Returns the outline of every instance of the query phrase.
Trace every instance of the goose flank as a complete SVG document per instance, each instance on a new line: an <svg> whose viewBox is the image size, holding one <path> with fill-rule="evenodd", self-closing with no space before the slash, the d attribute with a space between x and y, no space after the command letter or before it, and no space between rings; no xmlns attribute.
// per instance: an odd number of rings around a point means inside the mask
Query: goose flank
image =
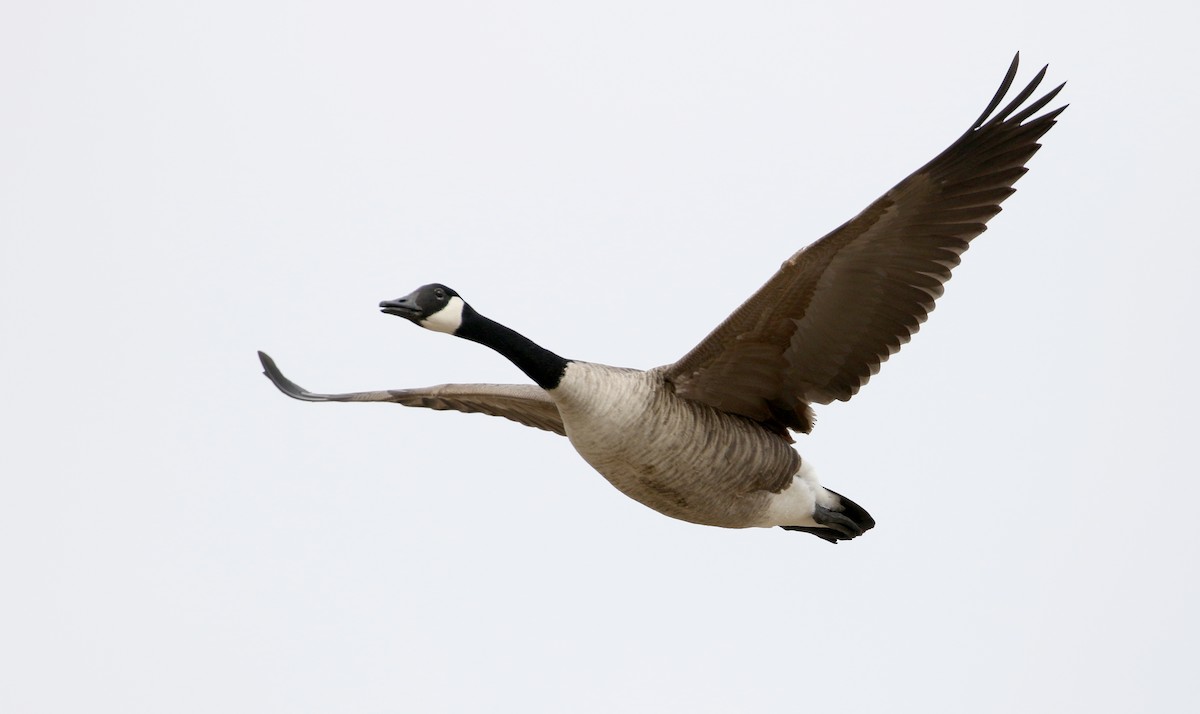
<svg viewBox="0 0 1200 714"><path fill-rule="evenodd" d="M266 376L287 396L309 402L380 402L498 416L566 436L583 459L625 495L665 515L698 524L730 528L775 527L810 533L832 543L855 538L876 525L864 508L820 484L812 466L793 448L791 432L811 432L814 405L849 400L916 331L929 314L963 253L1008 196L1065 105L1039 114L1063 88L1062 84L1031 100L1047 72L1046 66L999 112L1018 70L1019 54L984 112L953 144L843 225L795 254L754 294L678 362L644 371L564 358L477 311L454 290L442 284L425 285L405 297L380 303L381 312L489 347L516 365L534 384L452 384L423 388L337 394L311 393L287 379L268 355L258 352Z"/></svg>

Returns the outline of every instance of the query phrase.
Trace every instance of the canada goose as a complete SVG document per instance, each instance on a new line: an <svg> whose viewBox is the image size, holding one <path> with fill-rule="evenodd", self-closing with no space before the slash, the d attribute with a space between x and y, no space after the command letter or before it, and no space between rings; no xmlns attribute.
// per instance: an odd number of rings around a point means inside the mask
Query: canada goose
<svg viewBox="0 0 1200 714"><path fill-rule="evenodd" d="M1061 91L1063 84L1022 108L1044 78L1046 67L999 113L992 115L1010 88L1018 68L1018 54L986 110L957 141L842 226L790 257L773 277L677 363L644 371L565 359L476 311L455 291L441 284L425 285L405 297L380 303L381 312L402 317L424 328L481 343L514 362L537 386L476 384L324 395L307 391L285 378L268 355L258 353L266 375L285 395L305 401L389 402L442 410L485 413L567 436L582 457L624 494L668 516L700 524L732 528L775 526L810 533L830 542L854 538L876 525L864 508L820 485L811 466L792 448L789 430L808 433L815 422L810 404L850 399L920 327L970 242L999 209L1064 106L1031 119Z"/></svg>

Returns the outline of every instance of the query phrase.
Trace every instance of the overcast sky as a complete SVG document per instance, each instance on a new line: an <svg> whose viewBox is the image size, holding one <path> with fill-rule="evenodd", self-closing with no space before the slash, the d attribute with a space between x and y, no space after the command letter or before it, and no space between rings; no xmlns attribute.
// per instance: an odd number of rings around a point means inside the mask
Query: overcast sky
<svg viewBox="0 0 1200 714"><path fill-rule="evenodd" d="M0 13L0 364L4 445L0 453L0 710L7 712L927 712L1194 711L1200 703L1196 648L1200 573L1196 518L1197 188L1196 16L1181 3L1012 3L978 12L971 3L794 3L132 2L9 2ZM381 405L304 404L284 398L261 376L254 350L267 350L296 382L321 392L525 378L494 352L378 314L376 304L432 281L446 282L482 311L566 356L644 369L680 358L799 247L830 231L955 139L986 105L1018 49L1025 81L1045 62L1070 106L987 233L975 242L924 330L850 403L819 408L817 429L796 443L827 484L867 507L880 523L869 535L837 546L779 529L730 531L672 521L622 496L576 456L565 439L502 420Z"/></svg>

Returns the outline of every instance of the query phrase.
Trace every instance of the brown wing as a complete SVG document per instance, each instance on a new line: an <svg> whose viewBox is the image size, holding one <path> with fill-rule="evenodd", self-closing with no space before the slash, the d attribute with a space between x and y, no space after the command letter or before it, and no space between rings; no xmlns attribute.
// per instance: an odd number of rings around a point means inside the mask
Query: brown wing
<svg viewBox="0 0 1200 714"><path fill-rule="evenodd" d="M1017 71L1018 55L989 106L967 132L937 157L898 184L856 217L788 259L778 272L697 346L665 372L681 396L780 427L808 432L814 422L809 404L850 399L878 370L881 364L919 329L971 240L985 230L985 223L1001 210L999 204L1015 191L1012 186L1027 170L1024 165L1040 147L1037 140L1050 129L1065 106L1030 119L1056 96L1062 85L1022 108L1045 76L1045 67L1011 103L991 117L1008 91Z"/></svg>
<svg viewBox="0 0 1200 714"><path fill-rule="evenodd" d="M534 385L490 384L448 384L424 388L387 390L338 394L313 393L297 385L284 376L271 357L260 351L258 354L266 375L279 390L288 396L302 401L323 402L391 402L409 406L483 414L502 417L525 425L565 435L565 431L556 405L545 391Z"/></svg>

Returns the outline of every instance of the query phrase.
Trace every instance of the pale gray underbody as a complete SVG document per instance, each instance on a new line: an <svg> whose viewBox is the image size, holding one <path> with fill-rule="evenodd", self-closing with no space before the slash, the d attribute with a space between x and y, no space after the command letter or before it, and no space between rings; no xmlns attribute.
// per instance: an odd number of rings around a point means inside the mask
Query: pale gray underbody
<svg viewBox="0 0 1200 714"><path fill-rule="evenodd" d="M628 496L668 516L700 524L735 528L783 524L766 522L773 497L790 487L801 466L801 457L781 436L771 433L752 420L679 397L663 378L663 368L644 371L576 361L570 363L559 387L549 392L559 409L568 438L581 456L613 485ZM792 524L809 525L811 509Z"/></svg>

